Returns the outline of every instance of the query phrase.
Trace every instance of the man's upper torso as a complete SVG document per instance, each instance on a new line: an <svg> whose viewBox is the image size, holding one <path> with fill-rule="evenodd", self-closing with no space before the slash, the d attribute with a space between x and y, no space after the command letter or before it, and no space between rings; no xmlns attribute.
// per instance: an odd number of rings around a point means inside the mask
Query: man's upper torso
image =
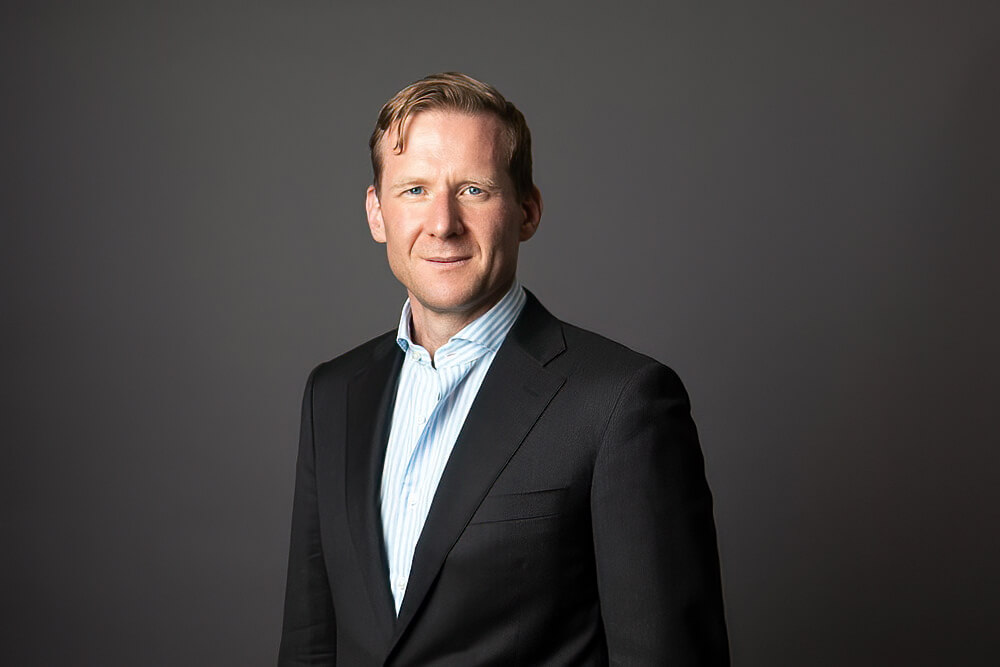
<svg viewBox="0 0 1000 667"><path fill-rule="evenodd" d="M462 665L596 665L631 654L642 665L645 656L674 655L680 664L725 664L725 635L708 489L684 388L669 369L614 342L555 320L530 294L525 308L495 358L476 397L441 478L415 552L408 587L396 620L379 515L380 479L402 353L391 332L321 366L312 374L307 395L310 441L306 455L314 479L322 557L335 618L337 664Z"/></svg>

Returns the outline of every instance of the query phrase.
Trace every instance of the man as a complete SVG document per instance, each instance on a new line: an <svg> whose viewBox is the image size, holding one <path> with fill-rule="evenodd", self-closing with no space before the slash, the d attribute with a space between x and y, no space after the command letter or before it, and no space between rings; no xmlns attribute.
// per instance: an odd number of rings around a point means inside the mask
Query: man
<svg viewBox="0 0 1000 667"><path fill-rule="evenodd" d="M367 189L367 218L373 238L386 246L390 267L408 292L398 328L314 369L306 385L303 410L280 665L454 665L725 665L728 658L711 500L686 392L675 374L654 360L554 318L515 278L519 244L533 237L542 214L542 199L531 178L530 134L521 113L493 88L464 75L449 73L426 77L399 92L382 109L370 143L375 183Z"/></svg>

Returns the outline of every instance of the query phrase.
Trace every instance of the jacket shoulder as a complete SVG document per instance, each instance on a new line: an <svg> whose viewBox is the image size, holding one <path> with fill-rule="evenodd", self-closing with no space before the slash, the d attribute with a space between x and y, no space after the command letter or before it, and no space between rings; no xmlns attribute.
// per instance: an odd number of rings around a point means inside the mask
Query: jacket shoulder
<svg viewBox="0 0 1000 667"><path fill-rule="evenodd" d="M348 380L367 366L373 357L391 352L396 343L396 330L394 329L373 338L338 356L317 365L310 374L310 381L317 383L342 382Z"/></svg>
<svg viewBox="0 0 1000 667"><path fill-rule="evenodd" d="M585 358L591 363L627 374L647 366L661 366L672 372L665 364L654 358L595 332L561 321L568 353Z"/></svg>
<svg viewBox="0 0 1000 667"><path fill-rule="evenodd" d="M643 367L660 367L673 375L673 371L657 360L597 333L567 322L555 316L543 306L529 290L524 311L510 334L544 364L553 369L568 373L583 371L585 375L597 375L610 378L630 376Z"/></svg>
<svg viewBox="0 0 1000 667"><path fill-rule="evenodd" d="M564 322L560 322L566 343L565 353L553 361L553 369L575 378L595 390L600 387L610 396L617 396L640 377L650 374L671 394L687 398L687 392L680 378L672 368L656 359L592 331Z"/></svg>

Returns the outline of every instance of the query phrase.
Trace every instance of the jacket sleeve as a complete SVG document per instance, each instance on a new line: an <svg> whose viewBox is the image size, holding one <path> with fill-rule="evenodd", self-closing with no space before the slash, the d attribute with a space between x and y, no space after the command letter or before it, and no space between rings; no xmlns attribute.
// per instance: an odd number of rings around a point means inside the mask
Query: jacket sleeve
<svg viewBox="0 0 1000 667"><path fill-rule="evenodd" d="M634 375L623 390L607 422L596 461L592 486L591 507L600 603L611 665L723 666L730 664L711 497L704 473L704 465L686 391L673 370L652 361Z"/></svg>
<svg viewBox="0 0 1000 667"><path fill-rule="evenodd" d="M279 667L336 665L336 620L322 550L318 519L315 472L312 410L315 369L307 381L303 404L294 496L283 625L278 660Z"/></svg>

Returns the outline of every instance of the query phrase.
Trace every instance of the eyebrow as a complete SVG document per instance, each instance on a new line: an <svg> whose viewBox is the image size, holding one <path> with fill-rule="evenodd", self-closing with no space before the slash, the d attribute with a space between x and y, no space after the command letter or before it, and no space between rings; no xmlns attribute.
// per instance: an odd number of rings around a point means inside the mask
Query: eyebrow
<svg viewBox="0 0 1000 667"><path fill-rule="evenodd" d="M403 179L396 181L392 182L389 186L393 190L412 187L416 185L421 185L424 183L419 179L411 178L409 179Z"/></svg>
<svg viewBox="0 0 1000 667"><path fill-rule="evenodd" d="M487 177L482 177L484 178L472 179L471 178L471 182L480 184L485 186L489 189L498 190L501 188L500 184L492 179Z"/></svg>

